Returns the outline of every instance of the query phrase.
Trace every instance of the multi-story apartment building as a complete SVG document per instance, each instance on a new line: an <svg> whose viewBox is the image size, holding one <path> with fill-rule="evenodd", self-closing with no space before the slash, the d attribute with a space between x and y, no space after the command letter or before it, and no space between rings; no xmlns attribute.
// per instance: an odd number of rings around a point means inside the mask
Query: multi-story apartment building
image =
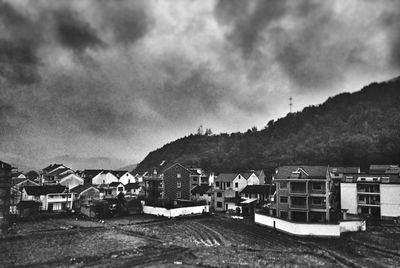
<svg viewBox="0 0 400 268"><path fill-rule="evenodd" d="M0 161L0 235L3 231L7 230L9 223L10 201L11 178L12 178L11 172L12 170L12 166L4 162Z"/></svg>
<svg viewBox="0 0 400 268"><path fill-rule="evenodd" d="M154 200L162 200L169 201L177 199L181 199L190 200L191 195L190 191L194 186L192 187L193 178L195 178L201 182L201 173L194 172L189 169L178 163L167 163L163 161L159 167L153 168L144 176L145 188L145 195L147 199Z"/></svg>
<svg viewBox="0 0 400 268"><path fill-rule="evenodd" d="M329 174L329 170L328 166L281 166L276 169L276 173L273 177L273 181L276 186L276 193L274 202L271 205L270 213L284 219L300 222L330 222L330 197L332 182Z"/></svg>
<svg viewBox="0 0 400 268"><path fill-rule="evenodd" d="M399 166L393 165L372 165L368 173L347 173L343 176L340 187L341 197L341 208L347 210L348 213L353 214L368 215L377 218L381 218L400 217L400 171Z"/></svg>

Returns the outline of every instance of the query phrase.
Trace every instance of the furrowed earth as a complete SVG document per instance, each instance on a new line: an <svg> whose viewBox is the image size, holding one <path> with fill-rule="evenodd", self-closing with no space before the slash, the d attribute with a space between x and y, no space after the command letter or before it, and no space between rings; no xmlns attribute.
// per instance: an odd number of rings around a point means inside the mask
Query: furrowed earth
<svg viewBox="0 0 400 268"><path fill-rule="evenodd" d="M256 225L250 219L241 220L219 215L173 219L169 219L144 215L99 220L89 220L73 218L18 223L13 229L14 233L0 238L0 267L130 267L134 266L145 267L272 267L280 266L303 267L396 267L400 261L400 226L392 224L388 225L368 226L366 232L345 234L341 238L333 239L299 238L287 235L266 227Z"/></svg>

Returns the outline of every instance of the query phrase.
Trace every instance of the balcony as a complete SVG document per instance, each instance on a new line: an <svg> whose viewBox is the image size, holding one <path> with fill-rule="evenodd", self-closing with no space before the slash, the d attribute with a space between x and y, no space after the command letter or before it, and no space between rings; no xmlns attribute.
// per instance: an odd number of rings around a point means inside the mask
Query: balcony
<svg viewBox="0 0 400 268"><path fill-rule="evenodd" d="M294 209L307 209L307 199L304 197L291 197L290 199L290 203L289 208Z"/></svg>
<svg viewBox="0 0 400 268"><path fill-rule="evenodd" d="M359 193L371 195L378 195L380 194L380 190L379 185L357 185L357 192Z"/></svg>
<svg viewBox="0 0 400 268"><path fill-rule="evenodd" d="M290 188L289 193L292 194L308 194L307 187L307 186L306 182L291 182L290 184Z"/></svg>

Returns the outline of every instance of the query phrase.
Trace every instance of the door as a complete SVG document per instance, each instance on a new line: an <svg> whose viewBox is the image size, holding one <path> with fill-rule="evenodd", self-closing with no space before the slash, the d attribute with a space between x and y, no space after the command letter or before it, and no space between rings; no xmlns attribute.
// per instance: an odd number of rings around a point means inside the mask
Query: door
<svg viewBox="0 0 400 268"><path fill-rule="evenodd" d="M48 211L53 211L53 204L51 203L49 204L48 205Z"/></svg>
<svg viewBox="0 0 400 268"><path fill-rule="evenodd" d="M225 209L227 212L228 208L228 204L225 204Z"/></svg>

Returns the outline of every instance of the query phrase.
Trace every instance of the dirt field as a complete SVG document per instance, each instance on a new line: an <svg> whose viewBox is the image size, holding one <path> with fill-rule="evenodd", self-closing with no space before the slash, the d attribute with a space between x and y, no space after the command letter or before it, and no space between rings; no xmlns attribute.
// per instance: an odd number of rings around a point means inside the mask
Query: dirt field
<svg viewBox="0 0 400 268"><path fill-rule="evenodd" d="M151 267L192 267L196 266L209 267L273 267L277 266L300 267L396 267L400 261L400 226L382 226L368 227L368 232L348 234L339 239L300 239L280 233L268 228L256 225L249 220L237 220L219 216L202 217L171 220L143 215L134 217L109 219L103 222L72 219L60 219L18 224L13 235L0 239L0 267L28 266L32 267L130 267L134 266Z"/></svg>

